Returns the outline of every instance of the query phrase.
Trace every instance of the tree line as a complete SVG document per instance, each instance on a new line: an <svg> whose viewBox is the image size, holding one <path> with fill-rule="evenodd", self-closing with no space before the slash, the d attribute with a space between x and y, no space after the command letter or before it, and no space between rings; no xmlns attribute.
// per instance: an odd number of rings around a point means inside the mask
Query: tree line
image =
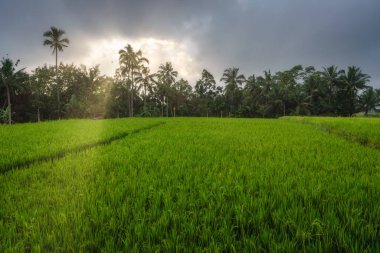
<svg viewBox="0 0 380 253"><path fill-rule="evenodd" d="M217 79L207 70L203 69L201 77L193 86L186 80L178 78L178 73L170 62L162 63L154 74L150 71L149 62L141 50L136 51L130 44L119 51L119 67L112 78L101 74L98 66L90 68L80 65L58 63L58 53L68 46L69 40L64 38L65 32L53 26L49 31L45 32L43 45L49 46L55 56L55 66L40 66L28 73L23 69L18 68L19 60L15 61L7 57L2 59L0 63L0 121L4 123L37 121L67 118L107 118L140 116L149 117L165 116L170 117L180 116L247 117L276 117L288 115L308 115L351 116L358 112L362 112L366 115L371 111L378 111L380 104L380 91L368 85L370 77L358 67L350 66L346 69L340 69L336 66L323 67L319 71L312 66L306 67L297 65L290 69L272 74L270 70L264 71L262 75L243 75L236 66L225 69L221 77Z"/></svg>

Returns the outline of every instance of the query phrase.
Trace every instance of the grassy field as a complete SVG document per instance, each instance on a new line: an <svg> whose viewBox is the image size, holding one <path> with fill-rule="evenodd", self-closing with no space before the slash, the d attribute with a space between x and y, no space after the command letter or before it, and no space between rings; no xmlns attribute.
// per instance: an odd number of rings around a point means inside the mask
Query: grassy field
<svg viewBox="0 0 380 253"><path fill-rule="evenodd" d="M45 160L53 157L60 156L72 151L78 151L83 149L101 144L105 144L111 141L125 136L134 131L144 128L153 127L163 122L158 119L121 119L117 120L69 120L46 122L35 124L31 123L27 124L21 124L13 126L5 125L0 126L0 158L0 173L16 167L21 166L40 160Z"/></svg>
<svg viewBox="0 0 380 253"><path fill-rule="evenodd" d="M285 119L304 123L313 124L321 128L326 131L330 132L346 139L368 146L378 149L380 149L380 118L344 118L322 117L282 117Z"/></svg>
<svg viewBox="0 0 380 253"><path fill-rule="evenodd" d="M187 118L174 119L143 119L103 121L106 126L96 137L82 129L73 130L64 125L99 124L88 121L62 121L31 125L21 125L13 129L0 127L2 136L9 139L1 153L11 152L12 162L23 159L23 152L16 150L25 148L19 138L26 138L29 128L42 135L28 141L28 147L39 146L34 155L50 154L40 139L51 140L50 134L60 141L71 140L71 148L89 141L100 141L118 131L131 133L113 142L76 152L69 152L60 158L32 164L27 168L14 169L0 174L0 252L40 251L81 252L209 251L254 252L380 252L380 151L320 130L312 124L303 124L289 120ZM64 133L42 133L41 128L69 129ZM359 120L355 127L361 129ZM90 137L81 137L80 132ZM56 142L55 149L61 149ZM10 147L14 139L16 145Z"/></svg>

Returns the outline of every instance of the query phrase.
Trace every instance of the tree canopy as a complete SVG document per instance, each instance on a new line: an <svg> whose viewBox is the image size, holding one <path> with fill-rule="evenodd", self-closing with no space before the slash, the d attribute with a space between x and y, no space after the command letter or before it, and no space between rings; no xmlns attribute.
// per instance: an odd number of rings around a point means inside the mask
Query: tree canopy
<svg viewBox="0 0 380 253"><path fill-rule="evenodd" d="M14 64L9 58L1 60L0 87L0 120L9 122L25 122L66 118L103 118L145 116L163 116L172 117L177 116L252 117L278 117L286 115L308 115L351 116L360 111L366 115L380 110L380 90L369 86L370 75L365 74L358 66L350 66L344 69L334 66L328 66L318 70L311 66L305 67L298 65L286 70L273 73L269 70L263 71L261 75L250 73L245 75L236 67L226 68L219 79L206 69L202 70L200 79L193 84L182 78L171 62L162 63L154 74L149 67L149 61L140 50L135 50L130 44L119 51L119 68L115 70L115 76L109 77L101 74L98 66L89 68L81 65L57 63L56 66L40 66L28 73L16 69L18 61ZM64 31L52 27L50 31L46 32L44 45L49 45L56 54L68 45L68 39L62 38Z"/></svg>

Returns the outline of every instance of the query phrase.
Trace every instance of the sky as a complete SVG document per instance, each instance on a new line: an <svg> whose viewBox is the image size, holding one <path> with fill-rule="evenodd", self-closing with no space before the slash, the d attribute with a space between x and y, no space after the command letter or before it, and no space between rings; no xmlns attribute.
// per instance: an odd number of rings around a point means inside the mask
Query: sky
<svg viewBox="0 0 380 253"><path fill-rule="evenodd" d="M0 0L0 57L9 57L13 59L20 59L20 67L26 67L29 72L38 66L55 64L55 60L50 48L43 46L43 33L54 26L64 30L70 41L69 47L59 54L59 61L68 64L85 65L89 67L98 65L103 74L112 76L118 66L118 51L130 43L135 50L141 49L144 56L150 60L151 71L155 72L160 64L170 61L181 77L186 78L193 86L200 76L203 69L208 69L218 82L225 68L238 67L245 76L262 74L265 69L275 72L289 69L295 65L314 66L318 69L333 65L343 69L353 65L360 67L363 72L371 76L370 85L380 88L380 1L376 0L32 0Z"/></svg>

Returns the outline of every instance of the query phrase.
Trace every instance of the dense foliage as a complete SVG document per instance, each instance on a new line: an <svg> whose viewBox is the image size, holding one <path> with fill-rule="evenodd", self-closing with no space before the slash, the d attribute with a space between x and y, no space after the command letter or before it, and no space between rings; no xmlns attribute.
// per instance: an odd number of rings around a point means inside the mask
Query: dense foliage
<svg viewBox="0 0 380 253"><path fill-rule="evenodd" d="M36 164L26 169L16 169L0 175L0 252L60 251L65 252L153 252L193 251L266 252L378 252L380 248L379 239L380 202L379 195L380 174L379 151L349 142L337 136L326 133L311 125L284 120L262 119L223 119L189 118L161 119L165 124L133 134L110 144L66 156L61 159ZM126 131L157 122L153 119L127 119L111 122L112 127L126 127ZM22 131L30 125L21 125L9 135L27 142L37 143L38 139ZM33 125L36 132L50 126L54 129L67 124L64 120ZM75 120L70 123L87 128L88 121ZM82 130L74 128L64 134L69 138ZM363 122L357 121L358 133ZM57 140L54 131L47 133Z"/></svg>
<svg viewBox="0 0 380 253"><path fill-rule="evenodd" d="M149 60L144 57L141 50L135 52L132 45L120 50L120 68L116 69L114 78L101 75L98 66L90 67L63 64L38 67L29 73L20 70L16 71L17 66L9 59L2 59L0 75L0 119L4 122L21 122L65 118L110 118L132 116L192 116L245 117L276 117L290 115L313 115L350 116L357 112L367 113L380 109L380 90L368 86L370 77L362 72L360 68L351 65L345 71L333 66L317 70L313 67L304 67L297 65L290 69L273 74L269 71L264 71L263 75L250 75L246 76L239 72L239 68L232 67L226 69L220 79L216 79L210 72L204 69L200 78L194 85L183 79L178 79L178 73L170 62L163 63L155 74L150 72ZM51 46L56 55L59 49Z"/></svg>

